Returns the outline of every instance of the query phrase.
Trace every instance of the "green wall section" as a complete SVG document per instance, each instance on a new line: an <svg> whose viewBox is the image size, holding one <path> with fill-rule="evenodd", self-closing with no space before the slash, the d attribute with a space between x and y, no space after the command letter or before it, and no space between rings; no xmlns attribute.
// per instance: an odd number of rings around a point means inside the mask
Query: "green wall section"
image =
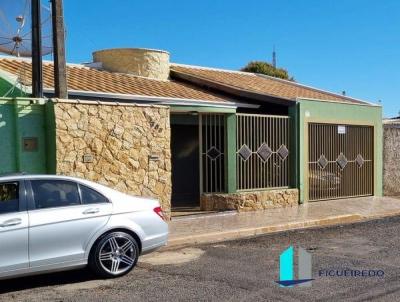
<svg viewBox="0 0 400 302"><path fill-rule="evenodd" d="M308 201L305 195L306 175L307 164L306 153L308 147L307 136L306 132L308 128L308 123L315 122L324 123L339 124L370 125L374 127L374 196L382 196L382 146L383 142L382 131L382 108L379 106L356 105L343 103L320 101L304 99L300 99L296 107L299 124L298 134L299 140L298 146L299 154L299 167L298 184L300 191L300 202Z"/></svg>
<svg viewBox="0 0 400 302"><path fill-rule="evenodd" d="M225 133L226 140L226 154L225 173L226 177L225 178L225 189L227 193L235 193L237 188L236 179L236 114L226 114L226 135Z"/></svg>
<svg viewBox="0 0 400 302"><path fill-rule="evenodd" d="M289 170L289 175L290 179L289 180L290 188L299 188L299 114L297 106L292 106L288 108L288 114L290 118L289 123L290 121L290 133L293 133L290 137L290 141L289 150L290 154L289 161L290 159Z"/></svg>
<svg viewBox="0 0 400 302"><path fill-rule="evenodd" d="M2 98L0 101L0 135L2 144L0 146L0 173L20 172L37 173L46 173L48 170L47 165L47 157L49 153L47 149L48 141L46 137L46 113L44 104L35 100L17 99L8 99ZM37 148L33 151L28 151L24 150L23 143L24 138L37 138Z"/></svg>
<svg viewBox="0 0 400 302"><path fill-rule="evenodd" d="M48 101L45 105L45 111L46 129L45 127L46 135L46 146L47 150L46 155L46 163L47 173L52 174L56 174L56 121L54 109L54 104L52 101Z"/></svg>
<svg viewBox="0 0 400 302"><path fill-rule="evenodd" d="M14 106L14 102L10 100L0 100L0 136L1 140L0 149L0 173L10 172L17 171L16 152L16 136Z"/></svg>
<svg viewBox="0 0 400 302"><path fill-rule="evenodd" d="M16 125L17 135L16 143L17 151L17 158L19 161L19 171L24 171L32 173L46 173L46 146L45 123L45 114L43 105L32 105L24 103L15 105L17 121ZM37 138L38 142L37 151L24 151L23 146L23 138Z"/></svg>
<svg viewBox="0 0 400 302"><path fill-rule="evenodd" d="M10 91L12 88L14 86L7 81L0 77L0 98L7 97L14 98L17 97L22 97L26 96L26 94L18 88L16 87L11 91Z"/></svg>

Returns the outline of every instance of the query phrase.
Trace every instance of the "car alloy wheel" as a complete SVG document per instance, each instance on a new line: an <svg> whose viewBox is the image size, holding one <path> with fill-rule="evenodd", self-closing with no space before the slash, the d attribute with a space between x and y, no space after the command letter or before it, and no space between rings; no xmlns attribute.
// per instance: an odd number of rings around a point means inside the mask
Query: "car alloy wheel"
<svg viewBox="0 0 400 302"><path fill-rule="evenodd" d="M121 276L129 272L136 265L139 255L139 250L135 239L128 234L121 232L114 232L116 233L111 233L102 238L97 245L95 255L94 253L95 270L103 276L112 277L116 277Z"/></svg>

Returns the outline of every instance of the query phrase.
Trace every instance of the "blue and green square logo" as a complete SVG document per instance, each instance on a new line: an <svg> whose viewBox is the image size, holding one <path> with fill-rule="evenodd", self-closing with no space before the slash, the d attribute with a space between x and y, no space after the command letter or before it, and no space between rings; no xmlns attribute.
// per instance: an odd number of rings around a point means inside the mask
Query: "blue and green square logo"
<svg viewBox="0 0 400 302"><path fill-rule="evenodd" d="M285 287L299 286L310 287L312 284L312 280L314 280L312 277L312 261L311 254L304 249L300 247L298 249L298 268L297 279L295 279L295 271L294 254L295 250L292 245L280 254L280 277L279 281L276 281L280 286Z"/></svg>

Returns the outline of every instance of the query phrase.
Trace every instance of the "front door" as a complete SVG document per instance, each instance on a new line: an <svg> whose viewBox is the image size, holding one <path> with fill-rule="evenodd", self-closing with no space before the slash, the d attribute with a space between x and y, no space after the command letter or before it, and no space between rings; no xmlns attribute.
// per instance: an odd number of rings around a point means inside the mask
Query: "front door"
<svg viewBox="0 0 400 302"><path fill-rule="evenodd" d="M5 273L27 269L29 267L28 246L28 215L26 211L24 199L24 190L21 182L15 181L17 182L4 182L0 183L0 275L7 274Z"/></svg>
<svg viewBox="0 0 400 302"><path fill-rule="evenodd" d="M194 207L199 206L199 197L200 193L199 182L199 161L198 116L180 116L175 119L175 123L171 125L171 142L172 164L172 208L189 207Z"/></svg>
<svg viewBox="0 0 400 302"><path fill-rule="evenodd" d="M112 211L112 204L99 194L89 188L79 185L74 182L63 180L51 180L39 179L30 181L32 189L35 209L29 211L30 228L29 235L30 262L32 267L51 265L70 262L80 262L84 260L85 249L89 239L103 227L107 223ZM99 197L93 196L97 193Z"/></svg>

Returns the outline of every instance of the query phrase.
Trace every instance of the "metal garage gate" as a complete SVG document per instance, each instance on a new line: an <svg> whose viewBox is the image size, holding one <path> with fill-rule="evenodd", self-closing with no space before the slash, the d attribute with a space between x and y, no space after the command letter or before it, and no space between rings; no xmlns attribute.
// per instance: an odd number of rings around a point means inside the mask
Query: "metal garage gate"
<svg viewBox="0 0 400 302"><path fill-rule="evenodd" d="M373 194L373 127L367 126L341 125L330 124L310 123L308 128L309 148L308 162L309 196L310 201L360 196L367 196Z"/></svg>

